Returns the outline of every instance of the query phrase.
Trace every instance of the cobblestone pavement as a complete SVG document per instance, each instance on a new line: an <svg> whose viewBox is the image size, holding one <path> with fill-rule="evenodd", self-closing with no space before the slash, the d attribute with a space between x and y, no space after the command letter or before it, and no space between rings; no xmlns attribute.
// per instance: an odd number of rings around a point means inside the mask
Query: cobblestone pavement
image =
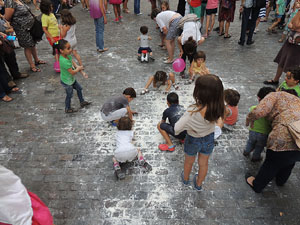
<svg viewBox="0 0 300 225"><path fill-rule="evenodd" d="M147 175L138 168L129 169L125 180L117 181L114 175L111 160L115 144L114 136L116 129L100 119L99 110L104 101L111 96L120 94L124 88L131 86L140 92L148 77L158 70L171 71L171 67L162 63L162 59L167 53L159 48L159 36L154 23L147 15L150 10L150 2L141 1L143 15L126 14L121 24L112 23L113 14L108 15L108 23L105 28L105 44L109 51L102 54L96 53L94 25L87 12L82 10L80 4L71 10L77 18L77 27L78 49L90 78L86 81L78 74L77 79L83 87L86 99L93 102L91 106L72 115L65 115L64 110L65 93L59 82L59 75L53 72L51 50L46 40L38 44L40 58L47 61L49 65L41 66L42 73L31 73L30 77L17 83L22 93L11 95L16 99L11 103L0 102L0 163L12 170L20 177L28 190L36 193L50 208L56 225L143 224L204 224L246 224L293 225L300 224L300 192L298 188L300 184L299 165L296 166L287 184L279 189L272 181L261 194L254 193L243 180L246 171L257 172L261 163L253 163L242 155L247 137L247 129L244 124L248 107L257 103L256 94L265 79L272 78L276 70L276 64L272 62L281 46L277 42L281 34L269 35L264 31L269 24L261 24L259 33L255 35L255 44L250 47L237 45L240 29L237 11L235 22L231 26L232 39L219 38L215 32L200 48L207 53L207 64L210 70L221 77L226 88L236 88L241 94L239 121L231 131L226 131L217 141L209 162L209 168L203 191L198 193L191 187L183 187L178 177L183 167L183 146L177 143L175 152L160 152L157 145L164 142L155 125L160 121L162 112L166 107L166 97L161 90L155 91L151 89L149 94L137 97L131 104L133 109L140 113L135 118L136 146L140 147L149 163L154 167ZM147 25L151 36L155 62L141 65L136 59L136 53L139 44L136 40L141 25ZM184 81L176 75L180 88L177 92L180 97L180 101L185 107L193 102L192 95L193 85L183 85ZM18 60L21 70L28 70L22 49L17 50ZM79 107L76 94L73 98L73 106ZM175 9L177 1L172 1L171 9ZM133 12L133 1L129 1L129 7Z"/></svg>

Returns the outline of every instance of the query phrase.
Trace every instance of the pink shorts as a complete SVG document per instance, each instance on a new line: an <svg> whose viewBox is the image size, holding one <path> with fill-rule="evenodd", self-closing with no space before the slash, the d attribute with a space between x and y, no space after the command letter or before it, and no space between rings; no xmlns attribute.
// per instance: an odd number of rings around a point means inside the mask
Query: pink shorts
<svg viewBox="0 0 300 225"><path fill-rule="evenodd" d="M112 4L122 4L122 0L109 0L109 3Z"/></svg>

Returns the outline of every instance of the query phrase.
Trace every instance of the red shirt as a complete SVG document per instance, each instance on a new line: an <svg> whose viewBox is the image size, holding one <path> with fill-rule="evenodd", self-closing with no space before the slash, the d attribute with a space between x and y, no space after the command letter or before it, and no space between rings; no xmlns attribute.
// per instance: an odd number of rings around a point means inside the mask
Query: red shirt
<svg viewBox="0 0 300 225"><path fill-rule="evenodd" d="M198 7L201 6L201 0L191 0L190 2L190 6L194 7Z"/></svg>
<svg viewBox="0 0 300 225"><path fill-rule="evenodd" d="M234 125L236 123L238 116L238 106L230 106L228 105L225 107L229 108L230 112L231 110L231 115L227 117L226 118L224 121L224 123L230 125Z"/></svg>

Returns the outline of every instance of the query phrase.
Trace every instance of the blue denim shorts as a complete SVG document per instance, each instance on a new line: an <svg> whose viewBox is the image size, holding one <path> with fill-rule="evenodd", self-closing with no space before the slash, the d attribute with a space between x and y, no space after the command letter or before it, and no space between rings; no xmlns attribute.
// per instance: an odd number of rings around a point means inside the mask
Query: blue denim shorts
<svg viewBox="0 0 300 225"><path fill-rule="evenodd" d="M187 134L185 140L184 147L184 151L187 155L192 156L196 156L198 152L199 153L206 155L210 155L212 153L214 146L214 132L206 136L198 138L193 137Z"/></svg>

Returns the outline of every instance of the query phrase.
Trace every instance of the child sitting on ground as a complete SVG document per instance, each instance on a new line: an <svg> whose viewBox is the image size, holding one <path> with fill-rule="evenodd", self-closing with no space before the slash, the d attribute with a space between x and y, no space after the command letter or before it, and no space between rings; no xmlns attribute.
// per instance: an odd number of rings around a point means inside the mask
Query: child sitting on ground
<svg viewBox="0 0 300 225"><path fill-rule="evenodd" d="M226 104L226 108L224 124L230 125L234 125L236 123L238 116L238 104L240 99L240 95L236 90L230 89L226 89L224 92L224 97Z"/></svg>
<svg viewBox="0 0 300 225"><path fill-rule="evenodd" d="M130 87L124 90L122 96L116 96L109 99L105 102L101 109L101 116L104 121L111 121L112 125L116 126L115 122L114 121L118 120L122 117L123 117L127 114L130 119L132 119L132 115L138 113L130 109L129 104L135 97L136 99L136 93L134 89Z"/></svg>
<svg viewBox="0 0 300 225"><path fill-rule="evenodd" d="M141 93L143 96L146 92L147 94L149 91L148 89L152 82L153 82L153 86L154 88L158 88L162 85L167 85L165 92L168 93L172 85L173 85L175 89L178 89L180 87L175 84L175 77L174 73L170 72L168 76L165 71L157 71L154 76L150 76L145 86L143 91Z"/></svg>
<svg viewBox="0 0 300 225"><path fill-rule="evenodd" d="M295 68L290 68L286 74L285 80L277 89L277 91L280 91L284 89L286 90L293 89L295 90L299 98L300 96L300 88L299 84L300 78L300 68L298 67L293 67Z"/></svg>
<svg viewBox="0 0 300 225"><path fill-rule="evenodd" d="M190 67L189 72L189 79L187 83L185 84L190 84L195 80L195 76L198 75L200 76L205 75L210 73L205 64L206 58L206 56L204 52L202 51L198 51L193 57L193 61Z"/></svg>
<svg viewBox="0 0 300 225"><path fill-rule="evenodd" d="M255 121L253 127L249 127L249 137L247 143L246 148L243 153L244 156L247 156L253 151L252 159L251 160L252 162L256 162L261 160L261 153L266 145L268 137L268 135L272 129L270 121L269 121L265 118L261 118ZM270 87L264 87L259 90L259 91L257 95L258 99L258 101L260 101L271 92L275 92L275 89L274 89ZM256 106L252 106L251 108L250 106L250 113L254 108L255 110Z"/></svg>
<svg viewBox="0 0 300 225"><path fill-rule="evenodd" d="M136 149L132 143L132 140L134 135L134 131L132 130L133 122L129 117L123 117L119 119L117 126L118 130L116 134L116 151L115 149L113 160L115 172L117 176L120 180L125 178L125 174L121 169L119 162L121 163L130 162L138 158L139 164L139 165L143 167L147 172L152 170L152 168L150 164L146 162L140 150L141 149Z"/></svg>
<svg viewBox="0 0 300 225"><path fill-rule="evenodd" d="M61 70L60 74L61 78L61 83L63 87L64 87L66 91L65 110L66 113L70 113L77 112L77 110L73 108L71 108L71 99L73 95L73 90L74 88L77 92L78 97L80 101L80 105L82 108L90 104L90 102L85 101L82 94L82 88L75 78L74 75L83 69L83 67L82 66L78 66L72 59L71 55L70 55L72 51L71 46L67 41L62 39L58 41L58 48L60 52L60 54L59 61ZM84 76L85 79L88 76ZM72 68L74 67L75 69Z"/></svg>
<svg viewBox="0 0 300 225"><path fill-rule="evenodd" d="M183 142L186 135L186 131L181 132L179 135L175 135L174 127L176 122L178 121L185 111L183 106L179 105L179 99L178 95L174 92L167 94L167 104L169 108L168 108L163 112L163 116L161 122L158 123L157 127L159 131L165 140L167 144L161 144L158 146L160 150L165 151L173 151L175 150L175 146L172 142L169 136L170 135L178 139L182 142ZM165 123L168 118L169 123Z"/></svg>
<svg viewBox="0 0 300 225"><path fill-rule="evenodd" d="M138 60L142 59L141 58L141 54L143 50L147 50L148 51L150 56L149 58L152 60L154 60L154 58L152 56L152 51L150 47L149 46L149 40L153 40L152 39L151 37L147 35L148 31L148 27L146 26L141 26L140 29L141 35L136 39L140 41L140 48L138 50Z"/></svg>

